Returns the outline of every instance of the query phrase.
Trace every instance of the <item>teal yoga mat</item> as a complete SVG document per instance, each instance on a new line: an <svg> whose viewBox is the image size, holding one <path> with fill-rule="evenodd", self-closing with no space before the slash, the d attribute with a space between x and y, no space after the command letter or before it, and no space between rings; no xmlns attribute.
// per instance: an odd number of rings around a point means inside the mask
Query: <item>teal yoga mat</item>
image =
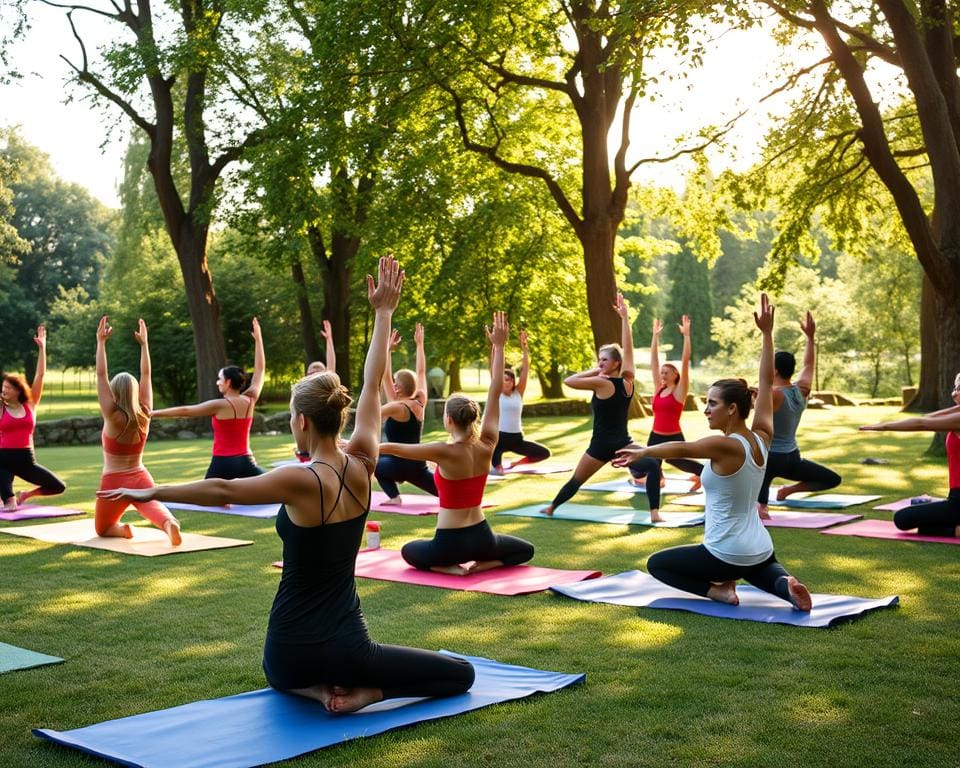
<svg viewBox="0 0 960 768"><path fill-rule="evenodd" d="M48 655L0 642L0 673L5 673L10 671L33 668L48 665L62 663L64 659Z"/></svg>
<svg viewBox="0 0 960 768"><path fill-rule="evenodd" d="M820 494L814 495L798 494L781 501L776 500L776 489L771 486L769 507L782 507L796 509L842 509L867 503L882 498L878 495L830 494ZM703 492L674 499L670 503L684 506L703 507L705 500Z"/></svg>
<svg viewBox="0 0 960 768"><path fill-rule="evenodd" d="M552 517L539 513L545 504L526 506L511 510L499 511L498 515L564 520L625 525L636 525L669 528L690 527L700 525L704 522L704 514L695 512L660 512L665 522L651 523L649 511L624 507L598 506L575 504L564 504L557 509Z"/></svg>

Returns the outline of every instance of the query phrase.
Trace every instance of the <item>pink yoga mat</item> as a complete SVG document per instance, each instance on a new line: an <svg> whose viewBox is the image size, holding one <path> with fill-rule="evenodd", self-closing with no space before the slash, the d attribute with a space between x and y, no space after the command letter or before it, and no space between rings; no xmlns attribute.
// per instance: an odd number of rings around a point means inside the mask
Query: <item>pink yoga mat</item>
<svg viewBox="0 0 960 768"><path fill-rule="evenodd" d="M766 527L778 527L808 529L818 529L852 521L861 518L863 515L855 514L825 513L812 512L780 511L770 510L771 519L762 521Z"/></svg>
<svg viewBox="0 0 960 768"><path fill-rule="evenodd" d="M912 505L911 502L913 498L922 498L925 502L935 502L945 500L941 497L930 496L922 494L915 497L911 497L876 506L873 509L880 511L886 511L895 512Z"/></svg>
<svg viewBox="0 0 960 768"><path fill-rule="evenodd" d="M405 562L398 551L380 549L361 551L358 555L355 574L359 577L391 581L449 589L480 592L502 595L517 595L543 591L552 586L577 582L601 576L600 571L574 570L558 570L526 565L508 566L465 576L455 576L414 569Z"/></svg>
<svg viewBox="0 0 960 768"><path fill-rule="evenodd" d="M16 511L10 512L0 512L0 520L7 521L14 521L30 519L61 517L79 515L85 515L86 513L80 510L42 505L22 505Z"/></svg>
<svg viewBox="0 0 960 768"><path fill-rule="evenodd" d="M371 510L384 513L419 516L437 514L439 510L439 500L435 497L426 495L400 494L404 504L399 506L382 504L389 498L385 493L378 491L373 491L371 495ZM488 508L495 505L485 502L481 507Z"/></svg>
<svg viewBox="0 0 960 768"><path fill-rule="evenodd" d="M842 535L894 540L928 542L950 544L960 544L960 538L921 535L916 533L898 530L892 521L880 520L864 520L836 528L819 531L824 534Z"/></svg>

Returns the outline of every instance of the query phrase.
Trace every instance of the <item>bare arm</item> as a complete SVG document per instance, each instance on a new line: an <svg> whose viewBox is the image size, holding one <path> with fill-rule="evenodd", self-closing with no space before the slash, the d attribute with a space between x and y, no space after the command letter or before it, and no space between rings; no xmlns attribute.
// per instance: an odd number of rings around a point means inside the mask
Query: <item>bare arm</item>
<svg viewBox="0 0 960 768"><path fill-rule="evenodd" d="M647 457L667 460L677 458L696 458L720 461L730 457L742 458L743 450L738 442L729 438L721 436L709 436L699 440L686 442L681 441L664 443L649 447L625 448L617 451L617 456L612 462L613 466L623 467L641 458Z"/></svg>
<svg viewBox="0 0 960 768"><path fill-rule="evenodd" d="M860 431L897 431L901 432L930 431L944 432L960 430L960 405L954 409L946 409L951 412L910 418L891 422L874 424L860 427Z"/></svg>
<svg viewBox="0 0 960 768"><path fill-rule="evenodd" d="M396 400L392 370L392 352L399 346L401 339L399 332L394 328L390 334L381 385L384 396L387 402L391 402Z"/></svg>
<svg viewBox="0 0 960 768"><path fill-rule="evenodd" d="M802 369L795 383L805 399L809 397L811 391L815 366L815 324L812 314L808 311L804 322L800 322L800 327L806 337Z"/></svg>
<svg viewBox="0 0 960 768"><path fill-rule="evenodd" d="M656 393L660 386L660 368L659 345L659 336L663 327L662 322L658 319L653 320L650 350L650 364L653 389L653 393Z"/></svg>
<svg viewBox="0 0 960 768"><path fill-rule="evenodd" d="M407 459L440 463L456 457L457 453L450 444L442 442L435 442L411 444L403 443L385 442L380 444L380 453Z"/></svg>
<svg viewBox="0 0 960 768"><path fill-rule="evenodd" d="M38 347L38 356L36 370L32 386L32 397L34 408L39 405L42 395L44 378L47 364L46 351L46 346L47 334L44 325L39 325L34 340Z"/></svg>
<svg viewBox="0 0 960 768"><path fill-rule="evenodd" d="M953 413L960 413L960 404L925 414L926 417L931 417L950 414Z"/></svg>
<svg viewBox="0 0 960 768"><path fill-rule="evenodd" d="M494 312L492 328L488 334L492 342L491 365L493 371L501 371L500 375L491 374L486 404L481 422L480 435L480 440L485 443L495 445L499 436L499 398L503 390L504 348L508 335L509 329L505 312Z"/></svg>
<svg viewBox="0 0 960 768"><path fill-rule="evenodd" d="M621 365L621 375L625 381L625 385L629 381L628 394L633 395L632 386L635 375L635 367L632 334L632 330L630 322L628 305L622 294L618 293L614 309L621 318L621 344L623 351L623 359Z"/></svg>
<svg viewBox="0 0 960 768"><path fill-rule="evenodd" d="M138 322L138 330L134 334L135 338L140 346L140 399L142 404L148 411L152 410L153 399L152 394L152 373L148 342L148 333L146 324L141 317Z"/></svg>
<svg viewBox="0 0 960 768"><path fill-rule="evenodd" d="M97 332L97 342L95 362L97 393L101 413L105 420L113 416L117 411L117 406L109 386L109 379L106 350L106 343L113 331L112 327L108 325L107 316L103 316L99 322Z"/></svg>
<svg viewBox="0 0 960 768"><path fill-rule="evenodd" d="M253 405L258 400L265 380L265 355L260 325L258 320L255 316L252 320L252 329L251 334L254 339L254 349L255 353L253 374L249 386L244 390L243 395L251 399Z"/></svg>
<svg viewBox="0 0 960 768"><path fill-rule="evenodd" d="M516 389L521 398L524 396L527 385L530 366L528 339L526 330L521 330L519 334L519 342L522 352L520 376L516 386Z"/></svg>
<svg viewBox="0 0 960 768"><path fill-rule="evenodd" d="M774 368L773 333L775 309L770 303L766 294L762 293L759 311L754 313L755 321L761 332L762 342L759 370L758 388L752 425L751 429L763 437L767 445L771 443L773 432L773 372Z"/></svg>
<svg viewBox="0 0 960 768"><path fill-rule="evenodd" d="M378 454L381 420L379 386L385 368L392 315L398 303L404 276L397 263L391 255L380 259L378 267L378 281L375 285L373 276L367 275L368 299L374 310L374 324L372 337L365 361L363 385L356 410L354 431L346 447L347 453L363 457L368 461L367 468L372 475Z"/></svg>
<svg viewBox="0 0 960 768"><path fill-rule="evenodd" d="M689 316L683 315L679 328L683 339L683 343L680 372L678 385L674 388L673 395L676 400L681 403L685 403L689 389L689 373L690 361L692 353L692 347L690 331L690 321Z"/></svg>
<svg viewBox="0 0 960 768"><path fill-rule="evenodd" d="M151 417L168 418L193 418L216 415L225 402L223 399L213 399L198 404L170 407L151 411Z"/></svg>
<svg viewBox="0 0 960 768"><path fill-rule="evenodd" d="M424 346L424 332L423 325L418 322L415 326L414 336L416 348L416 385L417 389L413 397L425 405L428 391L427 385L426 368L426 360Z"/></svg>
<svg viewBox="0 0 960 768"><path fill-rule="evenodd" d="M324 320L322 326L322 334L325 340L326 369L330 371L336 371L336 353L331 324L329 320Z"/></svg>
<svg viewBox="0 0 960 768"><path fill-rule="evenodd" d="M613 385L608 377L599 375L599 369L595 368L583 372L571 375L564 380L564 384L574 389L593 391L598 393L603 392L613 392Z"/></svg>

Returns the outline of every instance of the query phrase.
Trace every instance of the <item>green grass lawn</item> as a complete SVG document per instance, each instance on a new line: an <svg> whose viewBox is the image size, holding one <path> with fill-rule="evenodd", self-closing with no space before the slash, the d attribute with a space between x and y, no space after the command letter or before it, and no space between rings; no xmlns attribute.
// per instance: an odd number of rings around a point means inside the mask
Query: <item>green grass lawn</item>
<svg viewBox="0 0 960 768"><path fill-rule="evenodd" d="M579 603L545 593L511 598L360 580L358 585L373 638L386 642L447 649L545 669L587 673L586 685L328 749L289 763L298 766L390 767L395 766L522 766L526 768L569 766L954 766L960 764L958 661L960 657L959 548L820 535L814 531L773 529L778 557L814 591L868 596L900 595L901 605L829 631L729 621L682 613ZM0 536L0 641L65 658L66 664L0 675L0 766L91 766L103 762L34 738L31 727L68 728L265 686L260 664L266 620L280 574L269 566L281 553L273 521L181 512L184 531L251 539L255 546L150 559ZM887 499L946 490L946 464L921 457L927 435L857 434L855 425L896 416L893 408L808 411L800 433L804 455L829 464L844 476L843 492L881 494ZM490 516L495 529L532 540L540 566L599 569L608 574L643 566L648 555L663 547L700 541L702 529L652 529ZM61 502L91 511L102 459L98 447L40 448L39 460L62 476L70 487ZM150 442L145 460L159 483L184 481L203 476L211 442ZM526 434L552 447L558 460L576 461L590 436L587 419L527 419ZM503 507L548 501L566 478L559 475L515 478L488 486L488 498ZM383 523L383 546L394 548L431 532L432 519L375 514ZM262 466L290 455L290 436L254 437L253 447ZM683 417L688 438L705 434L703 417L690 412ZM575 501L627 502L623 496L582 493ZM630 426L635 437L644 439L651 423L640 419ZM864 456L886 458L887 466L861 465ZM890 517L857 507L869 517ZM597 479L617 475L608 467Z"/></svg>

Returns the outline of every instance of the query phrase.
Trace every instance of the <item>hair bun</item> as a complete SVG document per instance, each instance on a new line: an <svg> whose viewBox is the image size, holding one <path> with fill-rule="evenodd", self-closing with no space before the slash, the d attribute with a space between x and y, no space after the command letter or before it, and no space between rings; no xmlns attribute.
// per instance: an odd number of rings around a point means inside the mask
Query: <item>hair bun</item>
<svg viewBox="0 0 960 768"><path fill-rule="evenodd" d="M331 389L326 400L326 404L331 407L341 410L349 406L351 399L348 389L340 383Z"/></svg>

